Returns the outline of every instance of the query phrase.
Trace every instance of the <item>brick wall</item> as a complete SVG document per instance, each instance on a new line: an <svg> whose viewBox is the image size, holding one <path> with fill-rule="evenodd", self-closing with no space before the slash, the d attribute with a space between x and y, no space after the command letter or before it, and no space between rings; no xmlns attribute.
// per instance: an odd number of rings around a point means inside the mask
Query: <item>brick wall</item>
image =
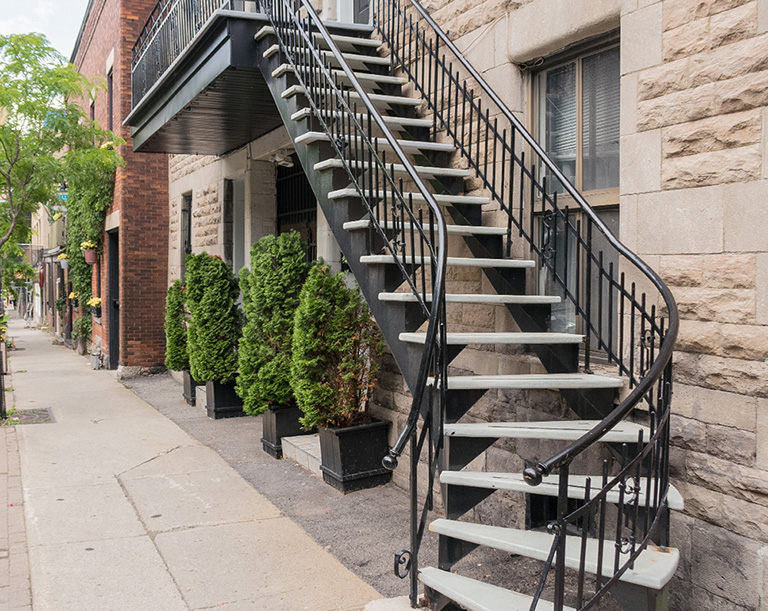
<svg viewBox="0 0 768 611"><path fill-rule="evenodd" d="M167 269L168 193L168 169L166 155L133 154L129 128L121 124L130 111L131 85L130 63L132 46L154 4L154 0L97 0L92 6L74 62L86 76L106 78L106 62L111 53L113 58L114 108L113 123L115 132L127 142L119 151L127 164L117 170L114 202L109 212L119 212L120 322L120 364L127 366L149 367L163 363L165 345L163 324ZM108 271L106 247L102 259L101 295L105 302L103 325L94 324L94 338L104 353L108 352L108 318L114 311L107 303ZM103 127L108 125L108 102L106 91L99 91L95 105L95 117ZM108 242L104 234L102 243Z"/></svg>

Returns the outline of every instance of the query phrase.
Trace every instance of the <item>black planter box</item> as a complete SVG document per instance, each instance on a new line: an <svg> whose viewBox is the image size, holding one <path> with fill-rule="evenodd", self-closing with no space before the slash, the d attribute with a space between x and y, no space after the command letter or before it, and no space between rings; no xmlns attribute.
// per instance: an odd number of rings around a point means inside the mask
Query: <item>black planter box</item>
<svg viewBox="0 0 768 611"><path fill-rule="evenodd" d="M199 384L197 382L192 376L190 370L182 370L183 380L183 397L188 404L194 406L196 402L196 388Z"/></svg>
<svg viewBox="0 0 768 611"><path fill-rule="evenodd" d="M321 448L321 465L324 481L345 493L352 491L374 487L389 482L393 473L381 465L382 458L388 453L388 430L390 425L389 421L374 421L367 424L342 429L330 428L320 428L319 433Z"/></svg>
<svg viewBox="0 0 768 611"><path fill-rule="evenodd" d="M235 391L235 381L222 384L218 382L206 381L206 409L208 417L216 419L244 416L245 414L242 408L242 401Z"/></svg>
<svg viewBox="0 0 768 611"><path fill-rule="evenodd" d="M263 450L278 460L283 457L281 438L313 433L310 431L304 431L299 424L301 412L297 405L270 405L268 409L262 414L263 435L261 439Z"/></svg>

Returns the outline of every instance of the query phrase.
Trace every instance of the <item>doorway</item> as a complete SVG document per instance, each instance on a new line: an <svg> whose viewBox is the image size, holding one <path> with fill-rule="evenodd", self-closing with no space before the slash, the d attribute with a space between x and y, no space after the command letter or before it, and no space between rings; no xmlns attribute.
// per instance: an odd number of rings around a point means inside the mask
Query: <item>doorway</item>
<svg viewBox="0 0 768 611"><path fill-rule="evenodd" d="M120 345L119 300L120 296L119 291L119 231L108 232L108 305L107 309L108 323L108 337L109 369L115 369L119 366L120 355L119 351Z"/></svg>

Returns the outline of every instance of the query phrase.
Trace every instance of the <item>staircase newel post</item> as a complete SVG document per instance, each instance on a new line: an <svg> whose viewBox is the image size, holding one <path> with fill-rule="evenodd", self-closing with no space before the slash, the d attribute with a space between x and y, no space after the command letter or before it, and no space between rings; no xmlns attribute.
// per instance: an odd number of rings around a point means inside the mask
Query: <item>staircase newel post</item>
<svg viewBox="0 0 768 611"><path fill-rule="evenodd" d="M566 528L566 524L564 519L568 512L568 491L569 465L566 461L559 469L558 504L558 518L556 526L556 535L558 539L555 566L555 578L554 611L562 611L564 606L565 576Z"/></svg>

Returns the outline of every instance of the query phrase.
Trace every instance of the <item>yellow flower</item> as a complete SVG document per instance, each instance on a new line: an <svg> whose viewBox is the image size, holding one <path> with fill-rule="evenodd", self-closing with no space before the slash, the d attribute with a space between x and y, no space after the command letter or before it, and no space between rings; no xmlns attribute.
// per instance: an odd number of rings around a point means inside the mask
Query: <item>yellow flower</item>
<svg viewBox="0 0 768 611"><path fill-rule="evenodd" d="M80 248L82 250L92 249L96 249L98 248L97 244L94 243L90 241L85 241L81 243Z"/></svg>
<svg viewBox="0 0 768 611"><path fill-rule="evenodd" d="M90 306L94 307L98 307L102 304L102 299L99 297L92 297L92 298L88 300L87 304Z"/></svg>
<svg viewBox="0 0 768 611"><path fill-rule="evenodd" d="M61 260L68 259L68 257L67 253L62 252L62 253L58 255L57 260Z"/></svg>
<svg viewBox="0 0 768 611"><path fill-rule="evenodd" d="M71 291L68 297L71 300L78 299L79 297L79 292L77 292Z"/></svg>

